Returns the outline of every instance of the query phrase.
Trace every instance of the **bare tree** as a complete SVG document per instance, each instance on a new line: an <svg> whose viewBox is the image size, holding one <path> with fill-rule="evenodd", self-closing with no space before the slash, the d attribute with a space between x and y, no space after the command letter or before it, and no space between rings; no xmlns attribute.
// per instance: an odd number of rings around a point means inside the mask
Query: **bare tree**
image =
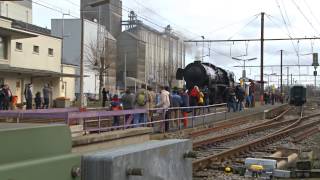
<svg viewBox="0 0 320 180"><path fill-rule="evenodd" d="M101 93L102 89L105 85L104 79L105 75L108 71L110 68L114 67L113 64L115 63L116 55L116 44L115 40L106 38L105 39L100 41L98 46L96 41L91 42L85 46L86 50L86 55L85 53L86 61L86 66L93 70L98 74L99 78L99 99L101 99Z"/></svg>

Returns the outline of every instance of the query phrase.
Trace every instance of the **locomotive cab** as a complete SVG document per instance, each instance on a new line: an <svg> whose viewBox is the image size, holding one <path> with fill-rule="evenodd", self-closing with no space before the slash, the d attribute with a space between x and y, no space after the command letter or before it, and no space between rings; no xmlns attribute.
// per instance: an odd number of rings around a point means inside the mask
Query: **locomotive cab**
<svg viewBox="0 0 320 180"><path fill-rule="evenodd" d="M289 101L290 105L301 106L306 103L306 87L302 85L295 85L290 88Z"/></svg>

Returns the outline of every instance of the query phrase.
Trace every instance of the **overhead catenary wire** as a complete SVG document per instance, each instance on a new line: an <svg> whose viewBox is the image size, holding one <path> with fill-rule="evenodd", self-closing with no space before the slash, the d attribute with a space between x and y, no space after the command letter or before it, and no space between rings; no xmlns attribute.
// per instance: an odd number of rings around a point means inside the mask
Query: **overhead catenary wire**
<svg viewBox="0 0 320 180"><path fill-rule="evenodd" d="M297 9L304 18L316 33L319 34L319 32L314 26L312 23L304 13L299 6L295 1L296 0L292 0L293 3Z"/></svg>
<svg viewBox="0 0 320 180"><path fill-rule="evenodd" d="M320 24L320 22L318 18L316 17L311 8L307 2L308 1L304 0L304 2L306 5L306 6L308 9L310 13L316 21L318 24L319 26Z"/></svg>
<svg viewBox="0 0 320 180"><path fill-rule="evenodd" d="M231 39L245 28L259 17L259 15L255 15L252 20L251 20L247 23L239 30L232 35L228 38L230 40Z"/></svg>
<svg viewBox="0 0 320 180"><path fill-rule="evenodd" d="M277 6L281 15L282 19L288 34L287 35L291 38L292 38L291 33L289 29L289 27L286 21L282 11L281 8L280 4L279 4L278 0L275 0L277 4ZM295 46L293 41L291 39L291 43L293 47L296 52L297 56L298 54L298 52ZM274 23L272 19L270 19L270 18L274 16L268 15L267 14L267 19L268 17L273 23ZM289 19L288 20L289 22Z"/></svg>
<svg viewBox="0 0 320 180"><path fill-rule="evenodd" d="M47 5L45 5L36 1L32 0L27 0L30 2L43 7L62 14L66 13L61 10L57 9L53 7L51 7ZM69 14L69 16L75 18L80 18L78 16L71 14Z"/></svg>

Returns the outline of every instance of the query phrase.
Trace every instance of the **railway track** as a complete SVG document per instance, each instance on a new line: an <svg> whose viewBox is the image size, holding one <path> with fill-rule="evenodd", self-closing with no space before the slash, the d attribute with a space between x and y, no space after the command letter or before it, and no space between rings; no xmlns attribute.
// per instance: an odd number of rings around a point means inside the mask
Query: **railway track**
<svg viewBox="0 0 320 180"><path fill-rule="evenodd" d="M237 130L233 132L217 136L206 138L206 137L201 139L199 141L195 139L193 144L193 148L198 148L205 145L213 144L232 139L250 134L264 130L268 129L269 128L281 126L285 124L291 123L291 122L295 120L291 120L277 122L290 110L288 109L276 117L270 120L265 121L261 123L256 124L242 129ZM211 135L208 133L204 135ZM198 138L199 138L199 136L195 136Z"/></svg>
<svg viewBox="0 0 320 180"><path fill-rule="evenodd" d="M198 148L206 146L210 149L210 145L219 142L225 141L229 139L233 139L237 137L241 137L254 132L261 131L266 129L270 129L278 126L278 128L272 132L253 139L245 143L231 147L218 147L213 146L212 153L211 155L205 154L205 156L194 160L193 163L193 169L196 171L203 169L209 166L214 162L218 163L228 159L231 159L238 156L242 154L246 154L256 149L260 148L277 141L285 138L299 131L303 130L308 129L318 124L320 121L317 117L320 116L320 113L307 116L289 120L278 122L271 121L280 117L278 117L273 119L267 122L262 123L253 127L241 130L237 132L231 133L223 138L223 136L218 137L214 137L203 141L195 142L194 147ZM283 112L280 116L285 114ZM279 124L281 127L279 128Z"/></svg>

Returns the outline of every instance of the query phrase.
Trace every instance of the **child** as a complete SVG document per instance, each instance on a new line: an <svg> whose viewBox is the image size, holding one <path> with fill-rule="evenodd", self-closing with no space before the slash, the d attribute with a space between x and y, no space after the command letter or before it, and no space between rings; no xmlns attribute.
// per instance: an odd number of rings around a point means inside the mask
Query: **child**
<svg viewBox="0 0 320 180"><path fill-rule="evenodd" d="M35 98L36 109L40 109L41 107L42 101L41 97L41 93L39 92L37 92Z"/></svg>
<svg viewBox="0 0 320 180"><path fill-rule="evenodd" d="M119 100L118 95L114 95L111 102L111 110L113 111L122 110L121 104L120 102L120 98ZM118 116L114 116L114 120L112 126L120 126L120 117Z"/></svg>

